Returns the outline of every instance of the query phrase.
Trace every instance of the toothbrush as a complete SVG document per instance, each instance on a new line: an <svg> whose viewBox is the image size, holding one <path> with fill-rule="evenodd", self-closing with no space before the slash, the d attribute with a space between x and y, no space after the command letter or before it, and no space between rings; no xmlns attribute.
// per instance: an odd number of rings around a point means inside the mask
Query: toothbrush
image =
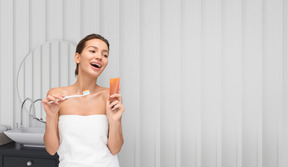
<svg viewBox="0 0 288 167"><path fill-rule="evenodd" d="M90 91L88 90L84 90L82 95L74 95L66 96L62 99L65 99L63 100L75 97L80 97L85 96L90 94ZM55 102L53 101L48 102L51 103L51 104ZM60 101L58 98L57 101Z"/></svg>

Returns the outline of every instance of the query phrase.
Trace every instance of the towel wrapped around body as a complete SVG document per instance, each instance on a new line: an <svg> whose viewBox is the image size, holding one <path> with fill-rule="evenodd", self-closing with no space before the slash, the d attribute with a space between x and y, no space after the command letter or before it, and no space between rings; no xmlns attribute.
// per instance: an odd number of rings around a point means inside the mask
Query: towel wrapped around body
<svg viewBox="0 0 288 167"><path fill-rule="evenodd" d="M97 115L82 116L78 115L60 115L58 127L59 131L60 144L57 152L59 156L59 160L60 162L59 167L119 167L117 155L112 155L107 145L108 131L108 120L106 115L102 115Z"/></svg>
<svg viewBox="0 0 288 167"><path fill-rule="evenodd" d="M8 126L6 125L0 125L0 146L6 144L10 143L11 141L12 143L12 140L4 134L4 130L5 131L12 129Z"/></svg>

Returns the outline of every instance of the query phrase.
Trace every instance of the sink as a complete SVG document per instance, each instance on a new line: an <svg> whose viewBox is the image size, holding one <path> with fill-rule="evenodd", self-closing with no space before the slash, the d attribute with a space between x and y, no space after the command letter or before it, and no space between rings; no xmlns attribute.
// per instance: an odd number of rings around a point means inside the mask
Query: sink
<svg viewBox="0 0 288 167"><path fill-rule="evenodd" d="M19 144L21 144L25 147L45 147L43 139L45 131L45 128L34 128L28 127L30 128L24 127L22 128L18 128L3 132L9 137L9 138Z"/></svg>

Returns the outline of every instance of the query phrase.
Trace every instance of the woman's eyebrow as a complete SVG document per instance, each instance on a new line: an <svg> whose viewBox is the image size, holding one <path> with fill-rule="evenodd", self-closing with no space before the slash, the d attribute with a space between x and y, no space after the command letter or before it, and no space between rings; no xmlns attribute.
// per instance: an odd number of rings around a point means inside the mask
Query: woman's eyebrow
<svg viewBox="0 0 288 167"><path fill-rule="evenodd" d="M87 48L92 47L96 49L98 49L98 48L94 46L90 46Z"/></svg>
<svg viewBox="0 0 288 167"><path fill-rule="evenodd" d="M97 49L98 49L98 48L94 46L90 46L87 48L91 47ZM109 53L109 51L105 49L103 49L103 51Z"/></svg>

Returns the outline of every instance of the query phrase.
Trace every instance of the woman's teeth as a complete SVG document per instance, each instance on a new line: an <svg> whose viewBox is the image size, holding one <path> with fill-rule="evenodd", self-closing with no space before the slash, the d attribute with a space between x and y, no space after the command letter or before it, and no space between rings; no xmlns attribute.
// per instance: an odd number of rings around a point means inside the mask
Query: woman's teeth
<svg viewBox="0 0 288 167"><path fill-rule="evenodd" d="M96 63L91 63L91 65L97 68L101 68L101 65L100 65Z"/></svg>

